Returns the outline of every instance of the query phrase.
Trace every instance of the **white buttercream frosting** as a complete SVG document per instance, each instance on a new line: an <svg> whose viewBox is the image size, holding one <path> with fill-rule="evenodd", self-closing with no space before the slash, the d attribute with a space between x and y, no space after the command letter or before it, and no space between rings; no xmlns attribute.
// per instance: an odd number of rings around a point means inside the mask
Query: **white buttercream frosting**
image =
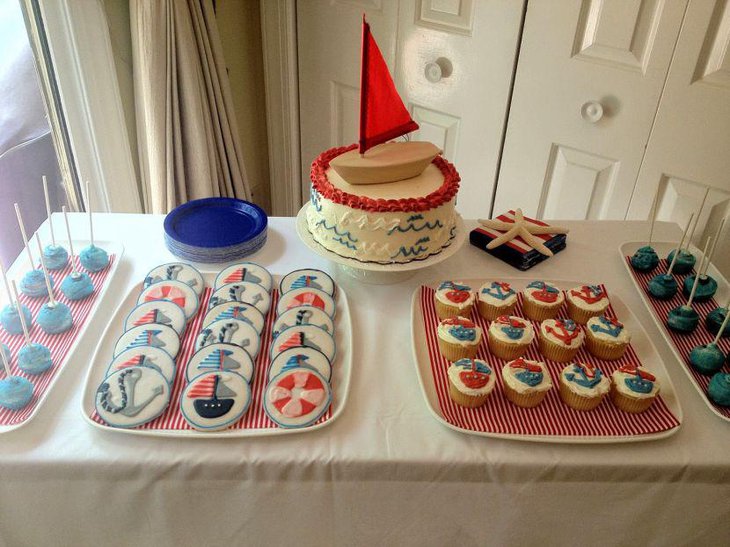
<svg viewBox="0 0 730 547"><path fill-rule="evenodd" d="M614 344L628 344L631 339L631 335L622 323L614 319L603 316L591 317L586 325L586 330L595 338L599 340Z"/></svg>
<svg viewBox="0 0 730 547"><path fill-rule="evenodd" d="M447 371L450 382L462 393L472 396L479 396L487 394L493 390L496 383L495 373L489 364L482 360L462 359L451 364ZM461 372L468 372L473 370L474 367L477 373L487 374L487 381L485 385L477 388L471 387L465 384L461 376Z"/></svg>
<svg viewBox="0 0 730 547"><path fill-rule="evenodd" d="M523 290L523 296L538 307L554 307L563 303L565 298L563 292L555 286L545 282L539 281L533 281ZM541 294L545 291L548 291L550 295L555 293L556 297L555 301L547 302L539 299L535 296ZM531 285L538 285L536 286L529 286Z"/></svg>
<svg viewBox="0 0 730 547"><path fill-rule="evenodd" d="M583 285L574 288L567 291L567 297L570 302L581 309L592 312L597 312L605 310L608 306L609 300L605 292L600 287L593 285ZM587 302L586 297L590 300L597 298L596 302Z"/></svg>
<svg viewBox="0 0 730 547"><path fill-rule="evenodd" d="M443 281L435 292L435 298L439 301L447 305L457 308L461 310L473 305L476 297L471 287L459 281ZM453 293L459 293L468 292L469 294L467 298L463 300L459 298L453 299Z"/></svg>
<svg viewBox="0 0 730 547"><path fill-rule="evenodd" d="M510 344L520 344L527 345L531 343L534 338L534 330L531 323L527 320L516 316L502 316L491 322L489 328L489 336L498 340Z"/></svg>
<svg viewBox="0 0 730 547"><path fill-rule="evenodd" d="M636 369L630 365L626 365L614 371L611 377L616 390L623 395L636 399L643 399L655 397L660 390L660 386L656 377L643 367L638 367L639 372L644 374L644 378L640 380L636 373ZM627 384L627 380L636 382L637 381L647 387L651 386L651 389L645 393L633 389Z"/></svg>
<svg viewBox="0 0 730 547"><path fill-rule="evenodd" d="M508 283L496 281L490 281L481 286L478 292L478 299L482 302L497 307L505 307L513 305L517 300L517 294Z"/></svg>
<svg viewBox="0 0 730 547"><path fill-rule="evenodd" d="M606 394L609 390L611 385L611 380L602 373L598 368L586 363L571 363L564 368L561 373L561 381L568 387L570 391L584 397L593 397ZM586 369L588 378L584 379L581 374L581 368ZM598 380L594 385L581 385L582 382L591 382Z"/></svg>
<svg viewBox="0 0 730 547"><path fill-rule="evenodd" d="M480 343L482 336L482 329L469 319L462 317L457 317L453 318L448 318L440 321L437 328L437 333L438 337L446 342L465 347L476 345ZM463 332L466 337L473 332L473 340L461 338L454 333Z"/></svg>
<svg viewBox="0 0 730 547"><path fill-rule="evenodd" d="M544 363L526 359L520 358L505 364L502 370L502 376L503 382L515 391L521 394L529 392L540 392L549 390L552 386L552 381L548 370ZM542 378L538 383L531 385L517 377L526 372L534 372L527 369L532 368L539 367L542 374ZM523 365L521 366L512 366L514 365Z"/></svg>
<svg viewBox="0 0 730 547"><path fill-rule="evenodd" d="M541 322L540 329L541 335L546 339L565 348L573 348L580 347L584 339L584 334L579 325L570 319L547 319ZM560 337L565 332L565 337Z"/></svg>

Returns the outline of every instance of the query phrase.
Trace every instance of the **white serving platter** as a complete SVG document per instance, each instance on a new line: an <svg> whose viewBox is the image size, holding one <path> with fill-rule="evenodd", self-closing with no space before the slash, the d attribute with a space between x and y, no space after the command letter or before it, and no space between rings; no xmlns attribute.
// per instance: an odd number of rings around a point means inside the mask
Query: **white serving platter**
<svg viewBox="0 0 730 547"><path fill-rule="evenodd" d="M130 290L113 315L97 346L86 376L81 403L81 412L85 421L94 428L104 431L123 434L160 437L202 439L221 438L237 438L275 436L303 433L318 430L331 424L340 416L347 403L350 385L352 364L352 331L351 318L347 296L341 286L337 287L335 299L336 303L335 336L337 352L333 366L331 383L333 391L333 399L330 418L326 421L301 428L288 429L284 428L234 429L205 432L196 430L160 429L129 429L117 428L96 422L91 417L95 409L95 399L97 388L104 378L115 342L123 331L125 318L135 305L143 285L141 281ZM201 272L208 288L213 287L218 270L210 272L206 271ZM176 375L185 374L185 363L178 363ZM274 287L277 287L282 276L274 275ZM265 374L266 371L257 370L256 374ZM261 350L268 354L268 347Z"/></svg>
<svg viewBox="0 0 730 547"><path fill-rule="evenodd" d="M637 249L648 244L644 242L626 242L620 245L619 250L623 264L627 270L632 281L659 330L678 361L681 368L697 391L708 408L720 419L730 422L730 417L721 414L710 400L702 386L698 384L689 369L684 356L677 347L669 334L663 321L657 316L654 308L645 292L640 285L625 257L633 255ZM707 272L719 283L714 299L720 303L727 303L730 296L730 285L720 271L711 263ZM664 258L677 246L677 242L651 242L652 245L660 258ZM691 245L691 251L697 259L698 264L703 252ZM658 267L652 274L661 273Z"/></svg>
<svg viewBox="0 0 730 547"><path fill-rule="evenodd" d="M661 396L669 410L673 413L679 423L676 427L660 432L637 435L599 436L595 435L587 436L511 434L477 431L459 427L448 422L441 411L435 386L427 344L415 342L427 340L420 301L420 285L414 292L411 309L412 345L413 355L420 386L427 408L436 421L453 430L471 435L521 441L552 443L597 444L638 442L656 440L668 437L676 433L681 426L683 419L683 412L670 377L654 345L636 317L626 305L617 293L609 287L607 289L611 303L618 318L632 334L631 344L641 362L650 364L651 371L659 380L661 387ZM509 282L516 291L520 291L533 279L529 278L500 278L499 281ZM574 281L543 279L564 291L586 282ZM459 281L477 288L490 279L459 279ZM436 287L439 283L433 283L431 287Z"/></svg>

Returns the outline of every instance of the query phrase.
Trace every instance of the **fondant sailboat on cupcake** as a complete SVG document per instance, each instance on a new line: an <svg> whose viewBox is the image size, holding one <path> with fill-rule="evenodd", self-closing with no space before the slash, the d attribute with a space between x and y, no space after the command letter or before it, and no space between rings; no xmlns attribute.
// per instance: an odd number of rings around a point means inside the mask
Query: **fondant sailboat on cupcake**
<svg viewBox="0 0 730 547"><path fill-rule="evenodd" d="M399 181L420 175L435 157L440 153L440 148L429 142L387 142L418 129L418 125L411 117L397 91L385 61L371 33L369 25L363 16L362 33L359 146L332 159L329 165L349 184L373 184Z"/></svg>

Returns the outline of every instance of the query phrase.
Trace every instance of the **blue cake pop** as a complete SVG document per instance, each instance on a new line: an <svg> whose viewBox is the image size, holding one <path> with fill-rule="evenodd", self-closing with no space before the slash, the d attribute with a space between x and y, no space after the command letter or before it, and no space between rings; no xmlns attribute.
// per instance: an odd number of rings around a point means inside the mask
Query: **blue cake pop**
<svg viewBox="0 0 730 547"><path fill-rule="evenodd" d="M45 278L42 271L34 269L27 272L20 281L20 288L23 293L24 294L29 297L34 298L44 297L48 295L47 287L45 282ZM54 281L51 277L51 284L53 285Z"/></svg>
<svg viewBox="0 0 730 547"><path fill-rule="evenodd" d="M705 319L705 325L711 333L716 334L719 332L727 314L727 308L717 307L708 314ZM725 328L722 331L721 337L730 337L730 324L726 324Z"/></svg>
<svg viewBox="0 0 730 547"><path fill-rule="evenodd" d="M51 244L45 247L42 252L46 267L50 270L55 270L63 268L67 264L68 258L68 253L64 248L56 244L55 236L53 228L51 209L48 190L47 178L43 174L42 181L43 179L44 194L50 233L51 237Z"/></svg>
<svg viewBox="0 0 730 547"><path fill-rule="evenodd" d="M678 287L677 282L671 274L660 274L653 277L648 284L648 290L651 295L661 300L669 300L677 293Z"/></svg>
<svg viewBox="0 0 730 547"><path fill-rule="evenodd" d="M701 275L696 289L695 300L699 302L709 301L717 291L718 285L715 279L708 275ZM696 277L695 275L691 275L684 278L682 291L685 296L689 296Z"/></svg>
<svg viewBox="0 0 730 547"><path fill-rule="evenodd" d="M699 325L699 316L695 310L689 305L682 305L671 310L668 315L667 322L667 326L674 331L687 333L692 331Z"/></svg>
<svg viewBox="0 0 730 547"><path fill-rule="evenodd" d="M19 368L25 373L34 375L42 373L52 367L52 362L50 350L42 344L38 343L31 343L22 347L18 353L18 359L17 363Z"/></svg>
<svg viewBox="0 0 730 547"><path fill-rule="evenodd" d="M659 259L655 250L650 246L643 246L635 252L631 259L631 264L633 268L639 271L646 272L652 271L659 264Z"/></svg>
<svg viewBox="0 0 730 547"><path fill-rule="evenodd" d="M684 250L680 250L676 262L674 270L675 273L682 275L689 273L696 263L696 258L691 252ZM667 257L667 262L672 262L675 254L675 250L672 250Z"/></svg>
<svg viewBox="0 0 730 547"><path fill-rule="evenodd" d="M46 334L57 334L65 332L73 326L73 321L70 308L61 302L55 301L55 303L47 303L43 305L37 316L37 323Z"/></svg>
<svg viewBox="0 0 730 547"><path fill-rule="evenodd" d="M717 372L711 379L708 386L708 394L711 400L717 404L724 407L730 407L730 373Z"/></svg>
<svg viewBox="0 0 730 547"><path fill-rule="evenodd" d="M74 257L73 241L71 236L70 227L68 220L66 207L63 205L62 210L66 227L69 245L72 272L62 281L60 289L67 299L74 301L84 299L93 293L94 289L93 283L89 275L78 271Z"/></svg>
<svg viewBox="0 0 730 547"><path fill-rule="evenodd" d="M705 345L700 345L693 348L690 353L690 363L695 370L701 374L706 375L713 375L722 368L725 356L715 342Z"/></svg>
<svg viewBox="0 0 730 547"><path fill-rule="evenodd" d="M10 371L10 360L3 351L0 357L7 376L0 382L0 406L12 410L18 410L26 406L32 400L34 385L28 380L18 376L13 376Z"/></svg>
<svg viewBox="0 0 730 547"><path fill-rule="evenodd" d="M22 334L22 327L19 316L18 309L10 305L6 305L0 313L0 323L7 332L12 335L17 335ZM26 306L21 305L20 310L23 314L27 324L31 325L31 312Z"/></svg>

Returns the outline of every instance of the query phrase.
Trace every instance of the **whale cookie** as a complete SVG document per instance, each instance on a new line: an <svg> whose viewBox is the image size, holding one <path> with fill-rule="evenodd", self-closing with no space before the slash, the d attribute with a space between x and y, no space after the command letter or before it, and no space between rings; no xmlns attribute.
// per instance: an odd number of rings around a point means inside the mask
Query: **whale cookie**
<svg viewBox="0 0 730 547"><path fill-rule="evenodd" d="M265 322L265 316L255 306L233 301L219 304L209 309L203 319L202 327L206 327L212 322L223 319L238 319L250 323L260 335L263 330Z"/></svg>
<svg viewBox="0 0 730 547"><path fill-rule="evenodd" d="M269 380L277 376L283 371L298 367L310 368L316 370L325 380L329 382L331 375L331 363L323 353L315 349L307 347L296 347L284 351L278 354L271 362L268 373Z"/></svg>
<svg viewBox="0 0 730 547"><path fill-rule="evenodd" d="M291 272L282 278L279 287L281 295L291 290L303 288L313 288L318 289L334 297L336 286L332 278L324 272L316 269L300 269Z"/></svg>
<svg viewBox="0 0 730 547"><path fill-rule="evenodd" d="M121 370L134 366L141 366L153 369L161 373L170 385L174 381L176 368L174 359L162 348L150 346L144 346L130 348L122 352L114 358L107 369L106 376L109 376L115 372Z"/></svg>
<svg viewBox="0 0 730 547"><path fill-rule="evenodd" d="M174 360L180 348L180 340L175 330L168 326L160 324L147 324L135 327L124 333L117 341L113 354L115 357L127 349L145 346L150 346L164 349Z"/></svg>
<svg viewBox="0 0 730 547"><path fill-rule="evenodd" d="M160 300L167 300L173 302L182 308L185 313L186 320L189 320L197 311L199 304L199 300L196 292L188 285L179 281L161 281L143 289L138 298L137 304L141 304L145 302Z"/></svg>
<svg viewBox="0 0 730 547"><path fill-rule="evenodd" d="M183 309L178 305L173 302L166 300L156 300L142 303L136 306L126 318L124 327L125 331L140 325L155 323L171 326L181 337L186 325L186 317Z"/></svg>
<svg viewBox="0 0 730 547"><path fill-rule="evenodd" d="M303 306L309 306L321 309L329 316L334 319L335 315L335 303L333 297L321 290L304 287L305 288L293 289L281 296L277 305L277 316L292 308Z"/></svg>
<svg viewBox="0 0 730 547"><path fill-rule="evenodd" d="M195 291L198 297L201 295L205 287L205 283L200 272L189 264L178 262L160 265L154 268L146 275L142 287L147 288L154 284L165 281L179 281L188 285Z"/></svg>
<svg viewBox="0 0 730 547"><path fill-rule="evenodd" d="M189 382L195 377L205 372L222 371L231 371L240 374L248 382L252 380L254 369L254 362L248 352L239 346L226 343L215 343L204 347L197 351L189 360L186 367L186 380Z"/></svg>
<svg viewBox="0 0 730 547"><path fill-rule="evenodd" d="M162 374L151 368L136 366L123 369L114 373L103 380L98 389L95 398L95 404L98 415L111 427L132 428L146 423L158 417L166 408L170 399L170 386Z"/></svg>
<svg viewBox="0 0 730 547"><path fill-rule="evenodd" d="M235 372L227 371L217 371L204 373L192 379L186 387L181 396L180 406L184 419L195 429L205 431L213 431L227 428L239 419L248 409L251 399L251 390L245 378Z"/></svg>
<svg viewBox="0 0 730 547"><path fill-rule="evenodd" d="M332 319L321 309L310 306L302 306L300 307L292 308L282 313L276 320L272 329L272 337L275 338L281 331L294 326L313 325L318 327L333 335L334 331L334 324Z"/></svg>
<svg viewBox="0 0 730 547"><path fill-rule="evenodd" d="M227 284L216 289L210 299L208 305L209 309L226 302L241 302L256 307L262 314L266 314L269 309L271 302L271 298L267 290L260 285L251 282L243 281L243 282Z"/></svg>
<svg viewBox="0 0 730 547"><path fill-rule="evenodd" d="M272 421L283 428L294 428L303 427L313 424L325 413L331 402L332 394L330 386L320 374L313 370L305 368L294 368L283 372L274 378L268 385L265 391L263 404L265 411Z"/></svg>
<svg viewBox="0 0 730 547"><path fill-rule="evenodd" d="M270 356L272 360L280 353L288 349L296 347L309 347L317 350L323 353L328 360L332 363L336 351L334 338L327 332L313 325L303 325L305 326L292 327L283 331L273 340L270 351Z"/></svg>
<svg viewBox="0 0 730 547"><path fill-rule="evenodd" d="M251 262L244 262L227 267L221 271L216 278L214 285L216 290L226 284L235 283L239 283L244 281L254 283L263 287L267 292L271 292L273 281L271 274L266 269L259 265Z"/></svg>
<svg viewBox="0 0 730 547"><path fill-rule="evenodd" d="M258 353L260 345L260 338L253 326L241 320L233 319L222 319L214 322L201 330L196 339L195 347L196 351L215 343L222 343L233 344L242 348L253 358L255 359Z"/></svg>

